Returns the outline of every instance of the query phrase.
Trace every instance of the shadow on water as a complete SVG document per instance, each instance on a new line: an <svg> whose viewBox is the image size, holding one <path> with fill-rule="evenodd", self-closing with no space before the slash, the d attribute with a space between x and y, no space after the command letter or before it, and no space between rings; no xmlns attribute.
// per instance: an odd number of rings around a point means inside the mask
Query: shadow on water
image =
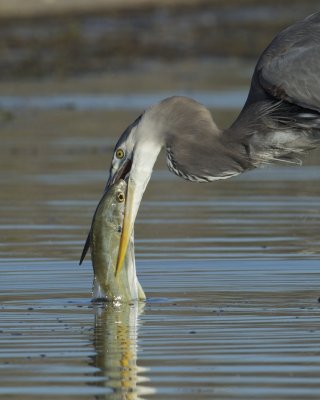
<svg viewBox="0 0 320 400"><path fill-rule="evenodd" d="M143 395L154 393L154 389L144 386L144 382L147 380L143 375L146 368L139 367L137 358L138 336L140 317L146 304L142 303L116 305L103 303L105 304L95 305L95 320L93 344L97 354L92 358L93 364L98 369L96 376L101 378L101 386L112 390L112 394L100 395L95 397L100 400L141 400Z"/></svg>

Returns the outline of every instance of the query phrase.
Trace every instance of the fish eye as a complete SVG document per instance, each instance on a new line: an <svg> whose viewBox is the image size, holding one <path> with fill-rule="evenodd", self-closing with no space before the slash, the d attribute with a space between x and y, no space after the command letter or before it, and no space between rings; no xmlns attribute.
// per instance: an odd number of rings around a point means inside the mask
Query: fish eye
<svg viewBox="0 0 320 400"><path fill-rule="evenodd" d="M123 149L120 148L116 150L116 156L118 159L122 159L123 158L125 154Z"/></svg>
<svg viewBox="0 0 320 400"><path fill-rule="evenodd" d="M117 201L120 203L124 202L125 198L125 196L123 192L118 192L116 195Z"/></svg>

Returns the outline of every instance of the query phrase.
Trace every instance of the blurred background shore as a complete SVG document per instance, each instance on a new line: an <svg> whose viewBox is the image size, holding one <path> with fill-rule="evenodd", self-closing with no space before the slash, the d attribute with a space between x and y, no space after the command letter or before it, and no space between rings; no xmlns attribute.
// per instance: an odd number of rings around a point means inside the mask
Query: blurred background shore
<svg viewBox="0 0 320 400"><path fill-rule="evenodd" d="M227 1L217 0L206 1L202 0L95 0L90 2L83 0L10 0L0 0L0 82L5 93L9 93L12 85L2 85L9 81L14 81L16 87L18 82L29 80L35 81L52 79L60 81L76 77L94 78L99 74L102 79L104 75L103 87L113 89L115 75L130 72L134 81L138 79L139 83L133 84L137 88L151 73L150 84L161 72L161 85L157 79L156 86L171 85L180 87L193 81L208 85L208 78L218 75L215 68L222 69L220 61L241 60L253 64L259 54L277 32L294 21L318 10L318 1L312 0L303 1L291 0L274 1L232 0ZM93 85L93 90L101 90L101 84ZM123 85L120 78L117 83L118 89ZM128 87L128 76L123 84ZM212 81L215 86L220 78Z"/></svg>

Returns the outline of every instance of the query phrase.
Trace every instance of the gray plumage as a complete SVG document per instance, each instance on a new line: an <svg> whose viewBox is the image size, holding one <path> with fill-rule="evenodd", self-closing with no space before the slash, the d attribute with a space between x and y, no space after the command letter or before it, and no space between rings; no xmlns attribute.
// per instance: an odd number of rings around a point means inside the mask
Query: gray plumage
<svg viewBox="0 0 320 400"><path fill-rule="evenodd" d="M279 33L263 53L259 59L253 75L250 91L246 102L239 116L229 129L221 130L216 126L209 111L202 105L191 99L183 97L171 97L148 109L139 121L140 125L146 119L153 122L155 129L150 135L158 135L163 139L168 158L168 166L171 171L188 180L202 182L228 178L248 170L276 161L299 163L299 154L315 147L320 139L320 12L293 25Z"/></svg>
<svg viewBox="0 0 320 400"><path fill-rule="evenodd" d="M170 170L182 178L197 182L205 182L228 178L246 171L274 162L300 163L300 154L317 146L320 139L320 13L316 13L280 32L262 54L259 59L254 72L247 100L237 119L228 129L222 130L216 126L208 109L191 98L177 96L168 98L150 107L127 128L117 142L115 149L106 190L120 179L126 179L128 185L124 229L126 233L121 236L117 266L120 270L142 196L150 178L155 161L161 149L165 147L167 154L167 163ZM88 238L81 257L82 262L89 246Z"/></svg>

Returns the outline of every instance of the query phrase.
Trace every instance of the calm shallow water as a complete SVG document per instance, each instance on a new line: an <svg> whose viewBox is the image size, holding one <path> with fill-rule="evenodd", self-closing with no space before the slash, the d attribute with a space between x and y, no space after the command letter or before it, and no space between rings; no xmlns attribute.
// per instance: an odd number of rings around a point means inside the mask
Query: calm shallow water
<svg viewBox="0 0 320 400"><path fill-rule="evenodd" d="M319 351L318 265L317 261L192 261L140 261L138 265L142 282L149 295L147 304L116 307L106 305L91 305L88 295L91 279L89 269L75 270L75 263L38 260L1 262L1 394L31 397L40 396L61 396L68 398L135 399L148 397L178 399L191 398L317 398L319 393L320 356Z"/></svg>
<svg viewBox="0 0 320 400"><path fill-rule="evenodd" d="M127 110L133 109L134 110L145 109L150 105L170 96L177 95L192 97L198 101L207 105L207 107L213 107L217 109L238 108L244 104L247 94L247 90L237 89L239 90L207 91L182 91L166 92L162 91L153 93L107 94L100 95L94 94L65 94L45 96L0 96L0 109L3 108L7 110L28 109L50 109L73 108L79 110L122 109Z"/></svg>
<svg viewBox="0 0 320 400"><path fill-rule="evenodd" d="M105 184L107 167L116 138L136 114L130 111L97 113L70 109L63 111L17 111L12 121L3 122L0 167L1 198L0 243L0 395L5 398L124 399L152 398L157 399L296 399L320 398L319 308L320 166L314 161L302 168L286 166L255 171L228 181L199 185L181 181L166 171L161 160L145 195L136 228L136 246L138 275L148 297L146 304L117 307L90 303L92 273L89 259L81 268L77 264L96 203Z"/></svg>

